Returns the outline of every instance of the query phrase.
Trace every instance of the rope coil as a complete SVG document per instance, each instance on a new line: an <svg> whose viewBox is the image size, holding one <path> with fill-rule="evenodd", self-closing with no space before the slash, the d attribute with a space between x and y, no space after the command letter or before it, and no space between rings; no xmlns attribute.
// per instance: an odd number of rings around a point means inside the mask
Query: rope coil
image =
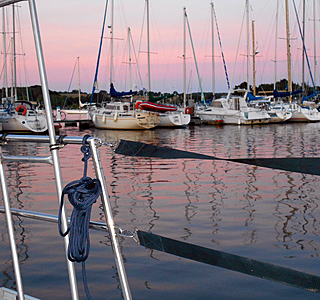
<svg viewBox="0 0 320 300"><path fill-rule="evenodd" d="M65 237L69 232L70 234L67 258L73 262L82 262L82 272L85 289L88 299L91 299L87 286L85 268L84 262L88 257L90 249L89 229L92 206L102 192L100 180L87 177L87 167L88 161L91 156L91 149L86 143L87 139L91 136L85 135L82 142L81 151L84 155L82 159L84 163L84 173L82 179L71 182L65 186L62 192L60 204L58 223L60 236ZM62 232L62 226L61 219L63 208L65 195L67 195L70 202L73 207L70 223L66 231Z"/></svg>

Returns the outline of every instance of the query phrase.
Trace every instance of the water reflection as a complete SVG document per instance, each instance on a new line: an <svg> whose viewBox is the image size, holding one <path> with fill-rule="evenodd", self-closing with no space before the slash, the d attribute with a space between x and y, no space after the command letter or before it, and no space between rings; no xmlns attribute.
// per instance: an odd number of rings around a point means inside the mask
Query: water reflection
<svg viewBox="0 0 320 300"><path fill-rule="evenodd" d="M246 253L248 257L255 255L262 260L271 262L275 260L282 265L290 264L286 258L292 259L292 264L299 263L302 270L316 270L320 266L316 259L319 255L320 214L319 209L319 177L221 161L207 161L187 159L178 160L128 157L113 153L109 147L101 147L100 152L113 212L117 224L126 229L139 229L209 247L241 254ZM220 127L198 126L175 130L167 129L160 129L141 131L128 131L94 130L80 133L69 130L68 135L81 135L88 133L110 142L121 139L137 141L215 156L223 158L254 157L319 156L320 124L285 124L279 125L246 127L230 126ZM156 270L164 262L163 272L174 262L178 261L181 267L180 284L194 280L201 290L208 290L208 281L193 276L194 269L203 268L178 259L134 246L121 238L126 263L134 280L133 288L136 293L163 289L163 274L156 279L144 269ZM47 182L52 175L42 166L19 163L10 163L8 172L10 195L14 201L14 207L38 210L49 213L56 212L56 200L53 196L55 191ZM72 181L82 175L81 155L77 147L60 150L60 156L63 162L63 178L65 183ZM23 220L17 219L15 226L19 234L19 254L22 260L28 259L29 248L24 244L35 239L30 232L24 230ZM22 144L16 147L6 148L6 152L18 155L25 153L30 156L48 151L43 145L28 147ZM5 285L10 285L13 277L11 266L1 264ZM104 280L99 278L94 282L99 290L97 299L102 299ZM180 288L178 293L172 287L173 298L179 298L180 292L184 300L189 298ZM111 251L108 237L95 237ZM104 221L101 205L93 217ZM253 296L259 288L254 285L245 287ZM111 274L118 287L118 276L114 268ZM246 285L242 279L235 279L237 287ZM2 233L2 243L6 243L6 234ZM151 262L144 257L149 255L153 258ZM119 296L119 292L112 294L114 299ZM42 197L36 196L36 191L42 193ZM98 262L102 258L96 253ZM31 179L33 174L37 179ZM96 251L92 245L92 252ZM44 250L40 247L39 252Z"/></svg>

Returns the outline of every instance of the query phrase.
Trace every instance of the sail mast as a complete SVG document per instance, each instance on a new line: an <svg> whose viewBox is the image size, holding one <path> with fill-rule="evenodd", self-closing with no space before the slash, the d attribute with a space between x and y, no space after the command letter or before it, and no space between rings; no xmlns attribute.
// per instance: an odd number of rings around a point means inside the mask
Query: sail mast
<svg viewBox="0 0 320 300"><path fill-rule="evenodd" d="M13 87L15 100L17 100L17 86L16 69L16 44L15 39L16 41L15 32L15 6L13 3L12 8L13 22L12 27L13 25Z"/></svg>
<svg viewBox="0 0 320 300"><path fill-rule="evenodd" d="M211 24L212 42L212 84L213 100L215 97L215 68L214 51L214 9L213 2L211 2Z"/></svg>
<svg viewBox="0 0 320 300"><path fill-rule="evenodd" d="M80 79L80 70L79 61L79 57L77 57L78 71L78 92L79 106L80 110L82 108L81 101L81 94Z"/></svg>
<svg viewBox="0 0 320 300"><path fill-rule="evenodd" d="M111 55L110 72L110 84L113 83L113 62L114 54L113 52L114 32L113 28L114 24L114 0L111 0L111 27L110 25L111 31Z"/></svg>
<svg viewBox="0 0 320 300"><path fill-rule="evenodd" d="M279 4L279 0L277 0L276 18L276 22L275 39L275 47L274 70L274 90L276 90L277 71L277 49L278 33L278 18Z"/></svg>
<svg viewBox="0 0 320 300"><path fill-rule="evenodd" d="M250 46L249 41L250 43L249 36L250 25L249 20L249 0L247 0L247 5L246 9L247 13L247 91L250 91L250 86L249 79L250 75L249 71L250 65L249 57L250 53Z"/></svg>
<svg viewBox="0 0 320 300"><path fill-rule="evenodd" d="M130 89L134 88L132 86L132 76L131 71L132 67L131 56L131 47L130 49L131 44L130 42L131 30L129 26L128 29L128 50L129 62L129 66L130 82Z"/></svg>
<svg viewBox="0 0 320 300"><path fill-rule="evenodd" d="M290 38L289 19L289 13L288 0L285 0L286 16L286 31L287 49L287 61L288 79L288 92L292 93L292 88L291 71L291 61L290 42ZM292 101L292 97L290 94L289 99L290 103Z"/></svg>
<svg viewBox="0 0 320 300"><path fill-rule="evenodd" d="M184 92L183 103L185 108L186 106L186 11L185 13L186 8L184 8L183 11L184 24L183 31L183 42L184 40L183 47L183 77L183 85Z"/></svg>
<svg viewBox="0 0 320 300"><path fill-rule="evenodd" d="M149 0L146 0L147 18L147 43L148 67L148 88L150 93L151 91L151 77L150 72L151 74L150 67L150 41L149 24Z"/></svg>
<svg viewBox="0 0 320 300"><path fill-rule="evenodd" d="M317 63L316 48L316 2L317 1L313 0L313 19L314 24L313 28L314 32L314 79L315 87L317 86L317 82L316 79L317 75L316 71L317 67Z"/></svg>
<svg viewBox="0 0 320 300"><path fill-rule="evenodd" d="M305 93L305 54L306 56L305 47L305 0L303 0L303 13L302 30L302 90L303 96Z"/></svg>
<svg viewBox="0 0 320 300"><path fill-rule="evenodd" d="M5 12L5 7L2 8L3 22L3 45L4 45L3 49L4 53L4 75L5 93L5 97L8 97L8 87L7 70L7 63L6 40L6 32L5 19L6 21Z"/></svg>
<svg viewBox="0 0 320 300"><path fill-rule="evenodd" d="M256 73L255 68L255 57L258 52L256 52L255 47L255 36L254 25L254 21L252 21L252 51L253 55L252 53L253 61L253 95L256 96L256 76L255 71Z"/></svg>

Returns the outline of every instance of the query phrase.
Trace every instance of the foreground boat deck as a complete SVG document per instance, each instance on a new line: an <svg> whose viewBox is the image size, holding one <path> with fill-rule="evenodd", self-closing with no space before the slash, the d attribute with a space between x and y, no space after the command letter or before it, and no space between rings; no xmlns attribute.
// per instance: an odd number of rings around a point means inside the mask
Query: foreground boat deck
<svg viewBox="0 0 320 300"><path fill-rule="evenodd" d="M18 294L17 292L4 287L1 287L0 290L0 299L7 300L14 300L18 299ZM25 295L25 299L28 300L41 300L37 298L31 296Z"/></svg>

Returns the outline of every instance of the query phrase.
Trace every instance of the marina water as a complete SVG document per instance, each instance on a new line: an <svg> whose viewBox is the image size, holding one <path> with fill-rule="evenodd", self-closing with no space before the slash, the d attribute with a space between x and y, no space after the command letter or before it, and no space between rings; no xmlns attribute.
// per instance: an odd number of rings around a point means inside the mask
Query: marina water
<svg viewBox="0 0 320 300"><path fill-rule="evenodd" d="M308 175L222 161L183 159L136 158L115 154L109 146L101 146L100 154L116 224L122 228L130 230L139 229L189 243L235 254L320 276L319 248L320 244L320 188L318 176ZM299 289L174 256L140 246L132 238L121 238L120 242L133 299L320 299L320 295ZM268 157L320 157L320 123L289 123L260 126L191 126L180 129L156 129L143 131L79 130L75 128L62 128L61 134L80 136L87 134L112 142L122 139L137 141L225 158ZM41 299L71 299L63 242L56 224L13 216L25 293ZM50 165L12 162L6 164L7 183L13 207L55 215L59 214L53 169ZM90 230L91 249L86 265L89 289L93 299L122 299L121 291L109 238L106 232ZM69 145L59 151L64 186L69 182L80 179L83 174L82 155L78 146ZM15 281L6 228L5 217L0 217L1 234L0 285L15 289ZM48 145L19 143L4 146L4 152L14 155L48 155ZM99 201L93 207L91 220L103 222L104 216ZM81 273L81 265L77 263L76 268L80 298L85 299ZM95 178L92 162L89 162L88 176ZM68 203L67 210L70 217L72 209Z"/></svg>

